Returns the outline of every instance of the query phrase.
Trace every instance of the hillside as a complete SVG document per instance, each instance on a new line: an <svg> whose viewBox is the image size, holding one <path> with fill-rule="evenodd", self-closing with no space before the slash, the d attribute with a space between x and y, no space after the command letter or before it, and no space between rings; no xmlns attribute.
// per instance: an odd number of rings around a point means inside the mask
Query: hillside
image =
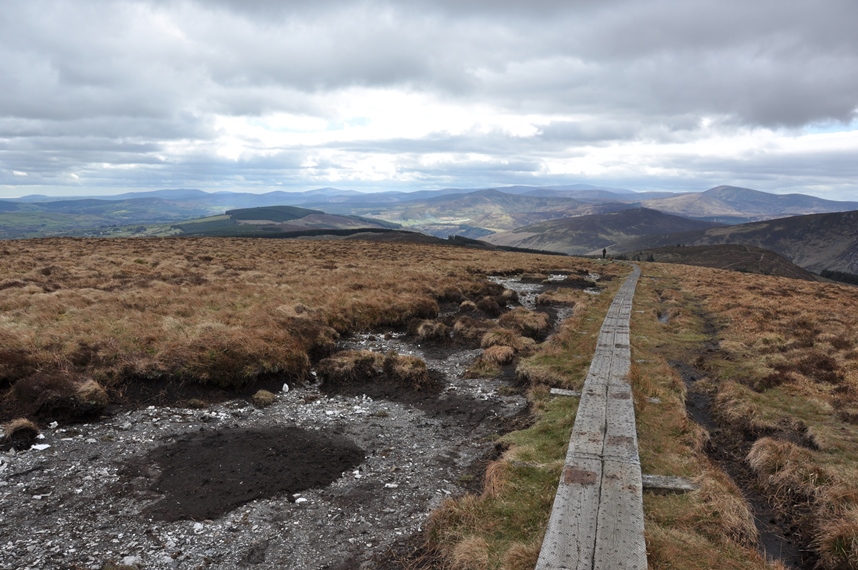
<svg viewBox="0 0 858 570"><path fill-rule="evenodd" d="M840 212L858 209L858 202L843 202L827 200L799 194L776 195L745 188L722 185L700 193L691 193L656 199L644 200L642 205L664 212L694 218L705 219L725 223L741 223L797 215L803 215L817 213Z"/></svg>
<svg viewBox="0 0 858 570"><path fill-rule="evenodd" d="M0 239L71 235L98 234L107 232L109 227L164 223L211 215L217 211L204 204L185 200L169 200L157 197L144 197L124 200L86 199L37 202L15 201L0 201Z"/></svg>
<svg viewBox="0 0 858 570"><path fill-rule="evenodd" d="M800 216L715 228L665 236L648 236L627 243L622 247L608 248L613 252L640 250L677 244L692 245L736 244L754 246L776 252L802 268L817 273L825 269L858 274L858 211L844 212Z"/></svg>
<svg viewBox="0 0 858 570"><path fill-rule="evenodd" d="M745 245L726 244L720 245L679 247L675 246L626 253L626 257L664 263L673 263L773 276L786 277L811 281L818 281L817 276L803 269L777 253L757 247Z"/></svg>
<svg viewBox="0 0 858 570"><path fill-rule="evenodd" d="M644 236L655 236L663 237L674 233L708 229L718 227L715 223L688 219L645 208L634 208L611 213L553 220L520 228L513 231L496 234L482 239L488 242L499 245L559 252L576 255L599 254L603 248L612 248L616 251L624 251L631 248L622 249L624 244L635 241Z"/></svg>
<svg viewBox="0 0 858 570"><path fill-rule="evenodd" d="M170 226L182 235L232 237L275 236L302 233L313 235L325 230L340 231L363 229L387 230L399 227L394 224L355 216L330 215L318 210L313 210L292 206L268 206L266 207L229 210L223 215L187 221Z"/></svg>

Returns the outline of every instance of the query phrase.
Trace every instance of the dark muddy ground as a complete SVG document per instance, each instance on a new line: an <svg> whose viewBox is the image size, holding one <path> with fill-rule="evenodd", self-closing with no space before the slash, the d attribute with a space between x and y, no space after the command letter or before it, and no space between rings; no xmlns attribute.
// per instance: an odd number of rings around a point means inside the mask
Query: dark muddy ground
<svg viewBox="0 0 858 570"><path fill-rule="evenodd" d="M294 493L326 486L363 462L365 452L352 441L342 436L331 436L294 427L262 429L241 428L191 433L166 446L156 448L136 464L132 463L121 475L131 478L155 479L148 488L164 497L142 511L157 520L170 521L215 519L250 501L284 494L287 498Z"/></svg>
<svg viewBox="0 0 858 570"><path fill-rule="evenodd" d="M422 356L437 380L434 390L408 392L384 379L336 392L322 393L316 384L279 391L273 406L258 410L243 399L226 399L227 394L171 392L160 386L141 391L139 401L157 401L158 406L109 410L109 414L91 423L45 426L36 446L26 451L0 453L0 569L101 569L108 561L142 569L259 568L331 569L397 568L397 559L413 557L429 513L446 498L479 489L483 467L497 454L494 437L525 422L527 404L506 379L463 379L462 374L481 350L455 343L420 345L408 342L403 331L379 331L343 340L340 349L361 348ZM189 409L171 403L198 396L210 402L206 409Z"/></svg>
<svg viewBox="0 0 858 570"><path fill-rule="evenodd" d="M812 570L816 565L808 550L801 546L809 543L809 537L802 536L796 519L783 517L776 512L758 487L755 476L745 460L751 447L759 435L743 433L734 427L720 425L713 413L710 393L696 384L706 374L690 362L670 361L671 366L681 375L687 389L686 406L688 414L694 421L706 429L709 434L706 452L724 472L728 474L741 490L746 501L751 507L760 539L758 548L768 559L780 561L785 567L798 570ZM712 340L707 342L695 360L696 364L704 363L708 356L718 351L716 326L706 319L706 331ZM786 429L781 437L792 439L794 435ZM764 434L775 437L779 434Z"/></svg>

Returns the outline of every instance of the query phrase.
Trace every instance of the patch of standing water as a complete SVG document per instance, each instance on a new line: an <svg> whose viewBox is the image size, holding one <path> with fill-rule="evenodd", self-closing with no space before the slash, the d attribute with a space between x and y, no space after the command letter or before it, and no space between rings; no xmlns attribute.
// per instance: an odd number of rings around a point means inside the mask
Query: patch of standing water
<svg viewBox="0 0 858 570"><path fill-rule="evenodd" d="M488 279L492 282L503 286L508 289L515 291L518 295L520 304L530 310L536 309L536 300L539 294L544 291L544 286L539 283L523 283L520 276L513 277L495 276L489 276ZM565 275L553 275L548 279L557 281L565 278ZM552 279L557 277L561 279Z"/></svg>

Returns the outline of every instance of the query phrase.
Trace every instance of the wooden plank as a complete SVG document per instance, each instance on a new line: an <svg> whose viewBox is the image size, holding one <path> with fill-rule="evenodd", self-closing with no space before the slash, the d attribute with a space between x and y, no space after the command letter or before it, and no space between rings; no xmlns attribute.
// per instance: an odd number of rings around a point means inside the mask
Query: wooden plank
<svg viewBox="0 0 858 570"><path fill-rule="evenodd" d="M548 570L592 570L596 539L599 504L600 484L602 477L602 465L599 459L575 458L572 463L565 466L562 474L548 526L536 568Z"/></svg>
<svg viewBox="0 0 858 570"><path fill-rule="evenodd" d="M606 426L604 444L602 458L635 463L639 463L638 449L633 400L630 386L626 384L618 386L609 386L607 394L606 413Z"/></svg>
<svg viewBox="0 0 858 570"><path fill-rule="evenodd" d="M581 397L581 392L566 389L556 388L550 388L550 394L552 395L572 397Z"/></svg>
<svg viewBox="0 0 858 570"><path fill-rule="evenodd" d="M596 542L592 570L646 570L647 566L642 505L642 490L640 470L638 464L605 460L603 464L603 473L601 485Z"/></svg>
<svg viewBox="0 0 858 570"><path fill-rule="evenodd" d="M681 477L650 475L642 475L642 483L644 491L659 495L674 494L685 494L699 489L699 485L687 479Z"/></svg>
<svg viewBox="0 0 858 570"><path fill-rule="evenodd" d="M643 531L642 491L632 393L626 377L630 366L629 321L634 291L640 270L637 266L626 281L613 301L601 327L593 359L584 384L560 482L536 570L643 569L647 567Z"/></svg>
<svg viewBox="0 0 858 570"><path fill-rule="evenodd" d="M571 461L574 455L586 455L594 457L600 457L603 450L606 421L606 399L604 395L607 388L605 387L600 390L596 390L592 388L585 389L579 404L567 452L567 463Z"/></svg>

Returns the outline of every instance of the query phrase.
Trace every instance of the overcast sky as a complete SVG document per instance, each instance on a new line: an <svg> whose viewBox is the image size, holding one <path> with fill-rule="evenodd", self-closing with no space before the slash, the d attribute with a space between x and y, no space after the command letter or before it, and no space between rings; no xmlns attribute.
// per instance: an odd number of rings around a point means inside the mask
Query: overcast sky
<svg viewBox="0 0 858 570"><path fill-rule="evenodd" d="M800 192L829 198L858 200L858 7L856 0L430 0L389 1L296 0L4 0L0 6L0 198L32 194L94 194L166 188L251 191L304 190L326 186L362 190L588 183L637 190L703 190L723 183L779 193Z"/></svg>

